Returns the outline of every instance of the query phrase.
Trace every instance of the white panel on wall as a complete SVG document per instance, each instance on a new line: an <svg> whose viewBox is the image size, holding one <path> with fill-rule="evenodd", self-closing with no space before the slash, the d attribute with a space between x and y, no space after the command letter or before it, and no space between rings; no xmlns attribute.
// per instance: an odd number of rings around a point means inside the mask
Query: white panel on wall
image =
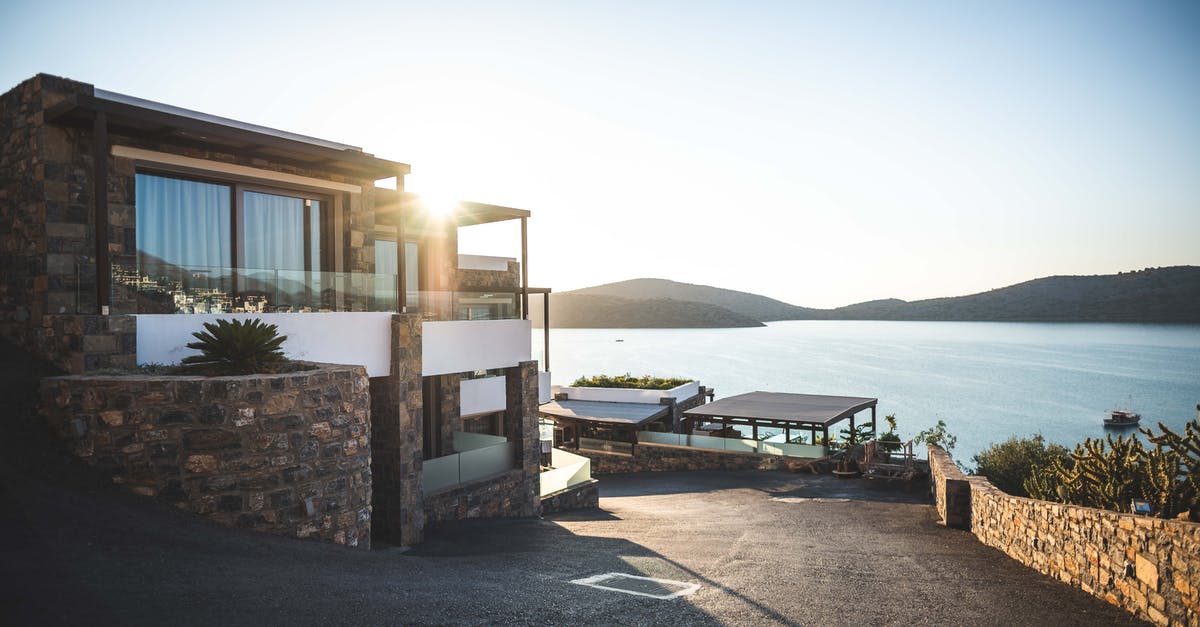
<svg viewBox="0 0 1200 627"><path fill-rule="evenodd" d="M369 376L387 376L390 372L391 312L328 312L324 313L232 314L155 314L137 315L137 356L139 364L155 363L176 364L183 358L198 352L185 346L194 340L191 333L203 330L203 323L221 319L261 319L267 323L277 325L281 334L289 337L281 347L290 359L365 366Z"/></svg>
<svg viewBox="0 0 1200 627"><path fill-rule="evenodd" d="M460 384L460 415L467 416L505 410L507 405L506 376L496 376L477 379L461 379Z"/></svg>
<svg viewBox="0 0 1200 627"><path fill-rule="evenodd" d="M481 321L431 321L423 323L422 340L422 375L428 376L516 366L521 362L531 360L531 322L527 320L485 320Z"/></svg>

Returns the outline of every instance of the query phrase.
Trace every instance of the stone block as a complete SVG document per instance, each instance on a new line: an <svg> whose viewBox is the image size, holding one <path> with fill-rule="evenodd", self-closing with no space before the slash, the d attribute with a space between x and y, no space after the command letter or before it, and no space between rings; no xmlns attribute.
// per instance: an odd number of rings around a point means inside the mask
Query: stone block
<svg viewBox="0 0 1200 627"><path fill-rule="evenodd" d="M1135 570L1137 579L1153 590L1157 591L1159 578L1157 564L1141 554L1135 555Z"/></svg>

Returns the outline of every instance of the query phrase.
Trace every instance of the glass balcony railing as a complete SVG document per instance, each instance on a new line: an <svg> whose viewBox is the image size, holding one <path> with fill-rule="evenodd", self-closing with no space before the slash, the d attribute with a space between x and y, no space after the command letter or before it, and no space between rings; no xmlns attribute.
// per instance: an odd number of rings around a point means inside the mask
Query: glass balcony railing
<svg viewBox="0 0 1200 627"><path fill-rule="evenodd" d="M113 299L140 314L367 312L400 311L398 274L386 274L198 266L190 267L163 264L138 267L113 265ZM405 290L408 313L420 313L430 320L494 320L519 318L519 295L509 292L470 292ZM86 289L80 289L76 301L77 309L87 309ZM86 267L77 272L77 284L86 284ZM94 288L90 296L94 303Z"/></svg>
<svg viewBox="0 0 1200 627"><path fill-rule="evenodd" d="M515 444L503 437L461 432L455 432L453 437L455 453L441 457L423 461L422 466L423 488L427 493L431 493L469 483L506 472L516 467L517 459Z"/></svg>

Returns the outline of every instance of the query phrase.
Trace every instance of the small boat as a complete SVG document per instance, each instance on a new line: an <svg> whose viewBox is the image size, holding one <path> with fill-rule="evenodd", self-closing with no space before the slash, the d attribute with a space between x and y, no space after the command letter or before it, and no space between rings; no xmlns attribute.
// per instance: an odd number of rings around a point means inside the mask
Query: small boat
<svg viewBox="0 0 1200 627"><path fill-rule="evenodd" d="M1104 427L1110 427L1119 428L1135 426L1139 423L1141 418L1140 414L1126 410L1113 410L1109 412L1109 417L1104 419Z"/></svg>

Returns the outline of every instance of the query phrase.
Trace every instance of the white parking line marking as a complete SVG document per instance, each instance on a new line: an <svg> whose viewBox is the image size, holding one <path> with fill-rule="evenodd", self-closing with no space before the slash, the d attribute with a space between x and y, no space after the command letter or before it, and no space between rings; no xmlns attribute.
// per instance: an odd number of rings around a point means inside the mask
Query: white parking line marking
<svg viewBox="0 0 1200 627"><path fill-rule="evenodd" d="M573 584L581 585L628 594L659 599L669 599L693 594L700 588L700 584L684 582L618 573L607 573L569 581ZM665 595L648 593L616 587L601 585L601 582L607 582L615 579L632 579L656 583L666 588L679 588L675 591Z"/></svg>

